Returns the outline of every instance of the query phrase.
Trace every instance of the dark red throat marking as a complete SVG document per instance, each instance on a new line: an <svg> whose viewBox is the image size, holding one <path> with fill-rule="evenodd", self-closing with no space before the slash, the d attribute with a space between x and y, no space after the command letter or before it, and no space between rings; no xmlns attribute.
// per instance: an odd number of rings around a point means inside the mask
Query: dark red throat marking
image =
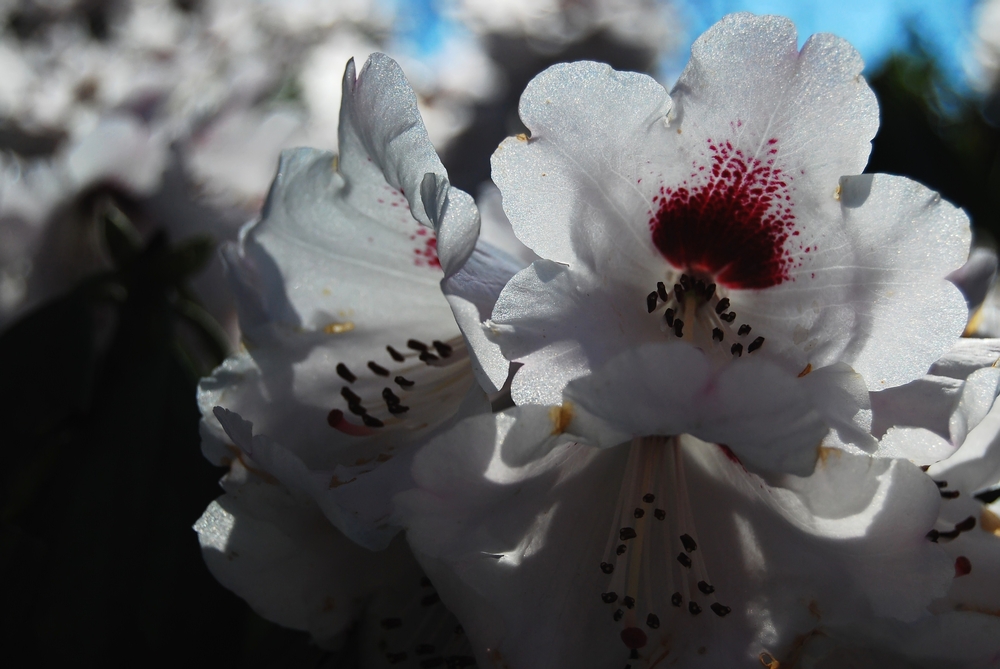
<svg viewBox="0 0 1000 669"><path fill-rule="evenodd" d="M690 179L675 187L663 187L653 201L650 223L653 242L666 259L678 270L705 273L718 283L731 288L758 289L771 287L790 279L789 272L797 263L787 247L789 238L798 235L792 210L788 176L774 166L777 139L769 139L767 162L746 156L729 142L715 142L709 139L710 173L705 166L697 166Z"/></svg>

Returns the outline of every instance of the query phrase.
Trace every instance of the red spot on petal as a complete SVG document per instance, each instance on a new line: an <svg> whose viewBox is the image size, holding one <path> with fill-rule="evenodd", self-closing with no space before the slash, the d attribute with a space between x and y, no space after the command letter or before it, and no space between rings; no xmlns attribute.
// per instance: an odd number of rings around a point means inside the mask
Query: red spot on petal
<svg viewBox="0 0 1000 669"><path fill-rule="evenodd" d="M363 425L356 425L349 422L344 418L343 412L337 409L333 409L329 413L327 417L328 424L335 429L351 436L365 436L373 434L373 430Z"/></svg>
<svg viewBox="0 0 1000 669"><path fill-rule="evenodd" d="M727 458L733 462L742 466L742 463L738 456L727 446L719 443L719 447Z"/></svg>
<svg viewBox="0 0 1000 669"><path fill-rule="evenodd" d="M971 572L972 568L970 560L964 556L959 556L955 561L955 578L967 575Z"/></svg>
<svg viewBox="0 0 1000 669"><path fill-rule="evenodd" d="M441 265L437 253L437 241L434 235L426 232L426 228L421 228L417 234L421 234L420 230L424 230L424 242L422 247L418 247L414 249L414 254L417 256L414 261L415 266L427 266L440 269Z"/></svg>
<svg viewBox="0 0 1000 669"><path fill-rule="evenodd" d="M642 629L634 627L630 627L622 630L621 634L621 638L626 647L630 649L636 649L644 647L647 643L647 636Z"/></svg>
<svg viewBox="0 0 1000 669"><path fill-rule="evenodd" d="M709 140L711 176L698 174L704 168L697 166L690 179L693 183L660 190L664 195L650 221L653 243L676 269L702 272L714 277L717 282L732 288L757 289L774 286L790 279L789 271L796 265L795 259L783 247L794 231L795 219L790 208L777 206L779 200L789 200L789 178L779 169L734 149L730 142L717 146Z"/></svg>

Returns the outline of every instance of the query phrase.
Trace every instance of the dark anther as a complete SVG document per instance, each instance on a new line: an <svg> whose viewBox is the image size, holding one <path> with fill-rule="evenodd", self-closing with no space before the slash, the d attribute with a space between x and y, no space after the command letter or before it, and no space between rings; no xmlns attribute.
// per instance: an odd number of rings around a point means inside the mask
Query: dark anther
<svg viewBox="0 0 1000 669"><path fill-rule="evenodd" d="M353 383L357 378L348 368L344 363L339 363L336 367L336 372L340 377L344 379L350 383Z"/></svg>
<svg viewBox="0 0 1000 669"><path fill-rule="evenodd" d="M404 355L399 352L393 347L391 345L387 345L386 348L392 359L398 362L403 362L405 359Z"/></svg>
<svg viewBox="0 0 1000 669"><path fill-rule="evenodd" d="M351 412L352 413L359 416L363 416L367 415L367 411L360 403L353 401L348 401L348 407Z"/></svg>
<svg viewBox="0 0 1000 669"><path fill-rule="evenodd" d="M656 290L647 295L646 302L648 313L652 313L656 309L658 302L658 296Z"/></svg>
<svg viewBox="0 0 1000 669"><path fill-rule="evenodd" d="M736 312L731 312L720 315L720 319L728 323L733 323L736 317Z"/></svg>
<svg viewBox="0 0 1000 669"><path fill-rule="evenodd" d="M435 646L428 644L418 644L414 652L418 655L427 655L433 653L435 650Z"/></svg>
<svg viewBox="0 0 1000 669"><path fill-rule="evenodd" d="M659 299L665 302L668 300L668 293L665 286L664 282L657 282L656 286Z"/></svg>
<svg viewBox="0 0 1000 669"><path fill-rule="evenodd" d="M691 278L686 274L682 274L680 278L680 284L684 289L686 291L690 291L693 285Z"/></svg>
<svg viewBox="0 0 1000 669"><path fill-rule="evenodd" d="M724 338L724 333L721 329L716 327L717 328L713 328L712 336L714 341L722 342Z"/></svg>
<svg viewBox="0 0 1000 669"><path fill-rule="evenodd" d="M751 329L752 329L750 325L746 324L742 324L738 331L738 336L744 336L750 333Z"/></svg>
<svg viewBox="0 0 1000 669"><path fill-rule="evenodd" d="M425 587L430 587L433 585L428 577L425 576L420 578L420 586Z"/></svg>
<svg viewBox="0 0 1000 669"><path fill-rule="evenodd" d="M733 344L731 348L731 352L734 356L741 357L743 349L743 345L737 342Z"/></svg>
<svg viewBox="0 0 1000 669"><path fill-rule="evenodd" d="M390 664L397 664L406 660L408 656L406 652L391 653L393 652L386 652L386 658Z"/></svg>
<svg viewBox="0 0 1000 669"><path fill-rule="evenodd" d="M617 609L613 615L613 620L616 622L620 621L623 617L624 616L624 612L621 608Z"/></svg>
<svg viewBox="0 0 1000 669"><path fill-rule="evenodd" d="M396 376L394 380L399 386L406 388L412 387L416 383L409 380L402 376Z"/></svg>
<svg viewBox="0 0 1000 669"><path fill-rule="evenodd" d="M971 516L966 518L966 519L955 525L955 529L959 532L964 532L972 530L976 524L976 519Z"/></svg>
<svg viewBox="0 0 1000 669"><path fill-rule="evenodd" d="M617 601L618 597L615 592L607 592L601 594L602 601L609 604Z"/></svg>
<svg viewBox="0 0 1000 669"><path fill-rule="evenodd" d="M630 652L629 659L639 659L639 657L638 650L633 648ZM626 665L627 669L631 667L631 665Z"/></svg>
<svg viewBox="0 0 1000 669"><path fill-rule="evenodd" d="M688 605L689 612L693 615L697 615L701 613L701 608L696 602L692 601Z"/></svg>
<svg viewBox="0 0 1000 669"><path fill-rule="evenodd" d="M383 421L370 415L366 413L361 415L364 424L369 427L383 427L384 425Z"/></svg>
<svg viewBox="0 0 1000 669"><path fill-rule="evenodd" d="M617 555L621 555L625 553L627 549L626 545L624 544L619 544L616 549L616 553Z"/></svg>
<svg viewBox="0 0 1000 669"><path fill-rule="evenodd" d="M373 361L368 361L367 365L372 372L380 376L384 376L386 377L390 375L390 372L386 369Z"/></svg>
<svg viewBox="0 0 1000 669"><path fill-rule="evenodd" d="M716 313L720 315L728 309L730 305L730 301L729 298L723 298L716 304L715 309Z"/></svg>
<svg viewBox="0 0 1000 669"><path fill-rule="evenodd" d="M653 629L658 629L660 625L659 617L654 614L650 613L647 617L646 622L647 626Z"/></svg>
<svg viewBox="0 0 1000 669"><path fill-rule="evenodd" d="M676 607L680 607L683 601L683 598L680 592L675 592L671 597L671 601L672 605Z"/></svg>
<svg viewBox="0 0 1000 669"><path fill-rule="evenodd" d="M630 596L625 596L622 601L625 606L630 609L634 608L635 602L634 598Z"/></svg>
<svg viewBox="0 0 1000 669"><path fill-rule="evenodd" d="M685 292L684 288L679 284L674 284L674 295L675 299L679 304L683 302L684 298Z"/></svg>
<svg viewBox="0 0 1000 669"><path fill-rule="evenodd" d="M683 320L678 318L674 322L673 326L674 332L677 337L683 337L683 328L684 324Z"/></svg>
<svg viewBox="0 0 1000 669"><path fill-rule="evenodd" d="M688 568L692 568L692 560L686 553L682 552L677 555L677 561L683 566Z"/></svg>
<svg viewBox="0 0 1000 669"><path fill-rule="evenodd" d="M708 300L713 297L717 287L715 283L710 283L712 284L708 284L705 290L705 299Z"/></svg>
<svg viewBox="0 0 1000 669"><path fill-rule="evenodd" d="M350 403L354 403L357 404L361 402L361 397L354 393L350 388L346 387L342 387L341 392L342 397Z"/></svg>
<svg viewBox="0 0 1000 669"><path fill-rule="evenodd" d="M396 396L390 388L387 387L382 390L382 397L388 405L400 404L400 400L398 396Z"/></svg>
<svg viewBox="0 0 1000 669"><path fill-rule="evenodd" d="M664 317L665 321L669 328L674 326L675 311L673 308L669 308L665 310Z"/></svg>
<svg viewBox="0 0 1000 669"><path fill-rule="evenodd" d="M730 613L731 613L731 608L716 602L710 606L711 610L715 613L720 617L724 617Z"/></svg>
<svg viewBox="0 0 1000 669"><path fill-rule="evenodd" d="M451 356L453 352L453 348L448 344L445 343L438 340L435 340L431 343L441 358L447 358Z"/></svg>
<svg viewBox="0 0 1000 669"><path fill-rule="evenodd" d="M428 364L437 361L440 359L438 357L428 351L424 351L419 354L418 359Z"/></svg>
<svg viewBox="0 0 1000 669"><path fill-rule="evenodd" d="M1000 487L994 487L982 491L975 494L974 497L985 504L991 504L998 499L1000 499Z"/></svg>
<svg viewBox="0 0 1000 669"><path fill-rule="evenodd" d="M936 529L932 529L926 534L926 538L932 542L937 543L940 537L941 533Z"/></svg>
<svg viewBox="0 0 1000 669"><path fill-rule="evenodd" d="M747 350L748 353L752 353L757 350L760 349L764 342L764 337L759 336L748 345Z"/></svg>
<svg viewBox="0 0 1000 669"><path fill-rule="evenodd" d="M611 574L614 570L614 565L603 561L600 565L602 572L606 574Z"/></svg>
<svg viewBox="0 0 1000 669"><path fill-rule="evenodd" d="M655 500L655 495L651 493L647 493L642 498L643 502L648 503L653 503Z"/></svg>
<svg viewBox="0 0 1000 669"><path fill-rule="evenodd" d="M954 499L960 496L960 492L957 490L952 491L948 491L942 490L940 492L940 496L945 499Z"/></svg>
<svg viewBox="0 0 1000 669"><path fill-rule="evenodd" d="M661 520L661 521L665 519L665 511L662 509L655 509L654 512L654 516L657 520Z"/></svg>
<svg viewBox="0 0 1000 669"><path fill-rule="evenodd" d="M934 482L939 489L942 489L947 487L947 481L934 481Z"/></svg>
<svg viewBox="0 0 1000 669"><path fill-rule="evenodd" d="M645 512L642 508L635 508L635 509L633 514L636 519L642 518L643 517Z"/></svg>
<svg viewBox="0 0 1000 669"><path fill-rule="evenodd" d="M706 285L703 281L699 279L695 284L695 293L703 296L706 290Z"/></svg>
<svg viewBox="0 0 1000 669"><path fill-rule="evenodd" d="M418 666L421 669L433 669L439 667L445 666L445 659L440 656L435 656L437 657L428 658L421 660Z"/></svg>
<svg viewBox="0 0 1000 669"><path fill-rule="evenodd" d="M634 529L630 527L625 527L620 529L619 537L620 536L620 541L624 541L635 538L637 535Z"/></svg>
<svg viewBox="0 0 1000 669"><path fill-rule="evenodd" d="M423 352L428 350L428 346L420 341L413 339L409 339L406 344L408 348L414 350Z"/></svg>
<svg viewBox="0 0 1000 669"><path fill-rule="evenodd" d="M681 542L687 552L694 552L697 548L697 544L693 538L689 534L684 534L680 536Z"/></svg>
<svg viewBox="0 0 1000 669"><path fill-rule="evenodd" d="M714 586L710 585L706 581L702 580L697 583L697 587L702 593L707 595L712 594L715 590Z"/></svg>
<svg viewBox="0 0 1000 669"><path fill-rule="evenodd" d="M421 606L426 607L432 606L440 601L440 597L437 593L433 593L423 597L421 600Z"/></svg>
<svg viewBox="0 0 1000 669"><path fill-rule="evenodd" d="M387 630L392 629L399 628L402 624L402 620L399 618L383 618L380 623L383 628Z"/></svg>
<svg viewBox="0 0 1000 669"><path fill-rule="evenodd" d="M388 411L392 414L397 415L405 413L409 411L409 407L401 404L391 404L387 405Z"/></svg>

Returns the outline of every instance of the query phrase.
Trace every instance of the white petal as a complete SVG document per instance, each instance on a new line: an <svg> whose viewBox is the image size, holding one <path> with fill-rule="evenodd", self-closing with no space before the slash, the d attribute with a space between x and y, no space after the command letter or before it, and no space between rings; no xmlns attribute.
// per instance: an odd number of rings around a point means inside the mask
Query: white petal
<svg viewBox="0 0 1000 669"><path fill-rule="evenodd" d="M370 553L334 530L314 506L297 501L278 484L251 481L235 487L227 494L212 502L195 525L206 563L214 576L226 587L245 599L256 612L267 619L287 627L309 631L319 642L330 641L359 615L364 597L370 596L380 582L380 571L393 560L393 553Z"/></svg>
<svg viewBox="0 0 1000 669"><path fill-rule="evenodd" d="M963 380L929 374L904 385L870 394L873 413L872 434L880 439L892 426L907 426L924 428L946 439L950 438L949 421L952 413L957 405L964 384Z"/></svg>
<svg viewBox="0 0 1000 669"><path fill-rule="evenodd" d="M958 446L965 441L969 431L977 426L987 415L1000 391L1000 369L991 367L975 371L966 379L958 404L949 421L949 429L952 443Z"/></svg>
<svg viewBox="0 0 1000 669"><path fill-rule="evenodd" d="M444 169L430 141L417 109L416 97L396 62L382 53L371 54L359 76L355 74L353 60L349 62L344 78L339 134L340 165L350 188L343 197L361 212L375 218L380 218L376 200L385 197L384 183L404 195L415 218L425 224L432 226L439 237L438 255L447 276L457 270L472 251L479 229L478 214L470 196L456 189L452 192Z"/></svg>
<svg viewBox="0 0 1000 669"><path fill-rule="evenodd" d="M965 326L967 311L961 293L943 277L963 264L967 256L970 239L968 218L962 211L942 200L939 195L906 178L877 175L846 178L842 183L846 223L859 253L855 261L866 270L858 271L861 287L873 297L870 312L858 311L859 328L843 357L868 380L871 389L900 385L922 374L953 345Z"/></svg>
<svg viewBox="0 0 1000 669"><path fill-rule="evenodd" d="M826 453L809 479L786 478L781 482L786 490L794 491L794 497L778 488L772 489L773 498L786 517L802 529L836 541L828 544L830 550L839 554L839 566L849 574L848 578L867 599L876 614L911 621L920 617L931 600L945 592L953 575L950 560L924 537L937 515L940 499L937 486L914 465L904 460L882 460L833 450Z"/></svg>
<svg viewBox="0 0 1000 669"><path fill-rule="evenodd" d="M713 371L704 354L688 344L675 342L646 345L623 352L593 374L569 383L565 396L585 411L634 436L691 434L705 440L730 446L751 468L808 474L816 459L816 448L829 429L802 384L766 360L746 359Z"/></svg>
<svg viewBox="0 0 1000 669"><path fill-rule="evenodd" d="M946 460L935 465L928 472L935 480L946 480L951 488L973 493L1000 480L1000 406L995 404L983 420L971 431L956 453Z"/></svg>
<svg viewBox="0 0 1000 669"><path fill-rule="evenodd" d="M948 440L927 429L915 427L890 427L881 440L875 456L881 458L904 458L919 466L930 465L950 457L957 449Z"/></svg>
<svg viewBox="0 0 1000 669"><path fill-rule="evenodd" d="M582 62L554 65L534 78L523 92L519 108L521 119L531 132L531 137L507 138L492 156L493 179L503 194L503 207L519 240L543 258L570 264L582 263L597 271L604 271L602 254L612 253L635 264L654 259L646 225L649 202L636 183L646 172L646 157L668 132L663 121L672 104L664 88L650 77L636 73L615 71L605 64Z"/></svg>
<svg viewBox="0 0 1000 669"><path fill-rule="evenodd" d="M509 373L509 361L504 357L499 345L488 339L483 329L483 323L489 320L501 291L514 274L523 268L522 264L505 253L481 241L460 271L443 281L442 288L465 338L471 356L473 371L482 386L489 392L499 391L504 385Z"/></svg>
<svg viewBox="0 0 1000 669"><path fill-rule="evenodd" d="M984 339L962 338L957 341L951 349L931 366L929 373L937 375L963 379L969 376L975 370L993 365L1000 361L1000 339Z"/></svg>
<svg viewBox="0 0 1000 669"><path fill-rule="evenodd" d="M871 435L872 423L872 412L869 394L863 378L844 363L836 363L811 372L802 377L802 390L810 395L811 403L836 434L838 445L844 447L852 445L870 453L876 446L876 439Z"/></svg>

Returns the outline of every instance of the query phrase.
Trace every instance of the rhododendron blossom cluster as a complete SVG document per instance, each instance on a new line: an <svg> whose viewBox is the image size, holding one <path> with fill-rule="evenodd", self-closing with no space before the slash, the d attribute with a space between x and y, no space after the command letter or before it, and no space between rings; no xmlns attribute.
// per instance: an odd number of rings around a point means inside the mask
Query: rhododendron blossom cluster
<svg viewBox="0 0 1000 669"><path fill-rule="evenodd" d="M878 107L854 48L833 35L814 35L802 45L787 19L739 14L725 17L694 44L691 60L671 93L649 77L590 62L559 64L539 74L522 94L519 113L529 132L503 141L492 158L493 175L515 235L529 251L512 255L480 238L480 217L469 195L450 186L399 66L381 53L345 73L337 155L303 148L285 153L263 211L224 254L239 304L245 347L201 383L205 456L231 468L221 497L196 524L208 565L219 579L268 619L307 631L326 644L359 619L366 666L459 667L658 667L992 666L1000 661L1000 521L989 491L1000 483L1000 424L992 404L1000 391L1000 342L962 339L969 307L950 277L968 260L971 235L967 215L921 185L903 177L863 173L878 124Z"/></svg>

